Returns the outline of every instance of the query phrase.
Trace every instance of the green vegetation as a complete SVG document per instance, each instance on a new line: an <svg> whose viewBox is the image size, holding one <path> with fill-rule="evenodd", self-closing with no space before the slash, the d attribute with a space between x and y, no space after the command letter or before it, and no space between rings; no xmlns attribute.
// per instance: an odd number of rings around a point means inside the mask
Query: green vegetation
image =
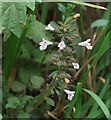
<svg viewBox="0 0 111 120"><path fill-rule="evenodd" d="M105 3L104 7L98 3L98 5L91 3L80 2L72 0L59 0L53 1L45 0L42 2L0 2L0 8L2 11L2 27L0 27L0 36L2 33L2 51L0 47L0 57L3 61L3 72L1 69L2 66L0 66L0 98L4 99L0 100L0 107L2 104L2 116L0 113L0 118L9 118L13 120L17 118L18 120L22 118L31 119L44 118L42 119L51 118L56 119L56 120L65 118L66 119L70 119L81 118L85 119L87 118L94 119L92 118L110 119L111 105L110 94L111 96L111 60L110 62L111 53L111 3ZM101 13L99 18L96 18L90 22L88 20L88 15L84 13L92 14L86 9L96 12L95 15L96 16Z"/></svg>

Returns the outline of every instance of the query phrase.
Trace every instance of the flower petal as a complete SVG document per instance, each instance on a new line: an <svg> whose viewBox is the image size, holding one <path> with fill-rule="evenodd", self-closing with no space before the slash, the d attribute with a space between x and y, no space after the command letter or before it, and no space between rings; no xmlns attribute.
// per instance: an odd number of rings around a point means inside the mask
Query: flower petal
<svg viewBox="0 0 111 120"><path fill-rule="evenodd" d="M41 45L39 48L41 51L45 50L47 47L47 45L43 45L45 46Z"/></svg>
<svg viewBox="0 0 111 120"><path fill-rule="evenodd" d="M47 30L54 31L55 29L50 25L52 24L48 24L45 28L45 30Z"/></svg>
<svg viewBox="0 0 111 120"><path fill-rule="evenodd" d="M74 94L68 94L68 98L71 102L72 98L73 100Z"/></svg>
<svg viewBox="0 0 111 120"><path fill-rule="evenodd" d="M94 48L90 45L86 45L86 47L88 50Z"/></svg>
<svg viewBox="0 0 111 120"><path fill-rule="evenodd" d="M43 37L42 39L43 41L39 43L40 47L38 48L41 50L45 50L46 49L48 45L52 45L54 43L52 42L51 42L47 40L46 41Z"/></svg>
<svg viewBox="0 0 111 120"><path fill-rule="evenodd" d="M65 88L64 93L65 91L68 96L68 100L72 100L74 96L75 92L75 91L66 90Z"/></svg>
<svg viewBox="0 0 111 120"><path fill-rule="evenodd" d="M61 41L58 45L59 49L62 50L67 46L65 44L64 41Z"/></svg>
<svg viewBox="0 0 111 120"><path fill-rule="evenodd" d="M74 68L75 69L79 69L79 65L80 64L76 63L73 62L72 64Z"/></svg>
<svg viewBox="0 0 111 120"><path fill-rule="evenodd" d="M86 41L78 43L79 46L83 46L87 48L88 50L91 49L92 49L92 47L90 41L91 43L91 39L87 39Z"/></svg>

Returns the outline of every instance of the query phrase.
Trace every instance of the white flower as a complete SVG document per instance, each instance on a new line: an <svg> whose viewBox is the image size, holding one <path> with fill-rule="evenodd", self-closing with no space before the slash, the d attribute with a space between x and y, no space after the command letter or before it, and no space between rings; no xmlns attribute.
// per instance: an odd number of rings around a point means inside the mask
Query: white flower
<svg viewBox="0 0 111 120"><path fill-rule="evenodd" d="M54 43L49 41L48 41L43 38L42 39L43 41L39 43L40 47L39 48L41 51L46 49L48 45L52 45Z"/></svg>
<svg viewBox="0 0 111 120"><path fill-rule="evenodd" d="M64 41L61 41L58 45L59 49L62 50L67 46L65 44Z"/></svg>
<svg viewBox="0 0 111 120"><path fill-rule="evenodd" d="M43 0L39 0L37 1L41 3L42 1Z"/></svg>
<svg viewBox="0 0 111 120"><path fill-rule="evenodd" d="M45 28L45 30L47 30L54 31L55 29L50 25L52 24L48 24Z"/></svg>
<svg viewBox="0 0 111 120"><path fill-rule="evenodd" d="M79 46L84 46L88 49L92 49L91 43L88 43L92 40L91 39L87 39L86 41L78 43Z"/></svg>
<svg viewBox="0 0 111 120"><path fill-rule="evenodd" d="M65 88L64 92L68 95L68 100L72 100L74 96L75 92L75 91L66 90Z"/></svg>
<svg viewBox="0 0 111 120"><path fill-rule="evenodd" d="M73 62L72 64L74 68L75 69L79 69L79 65L80 64L76 63Z"/></svg>

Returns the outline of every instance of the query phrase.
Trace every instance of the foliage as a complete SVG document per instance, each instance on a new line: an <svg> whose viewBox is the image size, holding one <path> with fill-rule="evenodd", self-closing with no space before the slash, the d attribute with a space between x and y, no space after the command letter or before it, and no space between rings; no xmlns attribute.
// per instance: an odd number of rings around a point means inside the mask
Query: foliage
<svg viewBox="0 0 111 120"><path fill-rule="evenodd" d="M111 63L108 57L111 57L110 51L111 49L110 41L111 39L111 17L109 17L111 9L111 3L108 3L107 8L100 6L88 3L75 1L68 1L64 4L62 0L61 3L52 3L55 7L54 11L54 15L57 14L57 22L53 17L50 21L50 14L48 14L49 10L48 10L50 3L30 2L2 2L2 26L3 52L3 56L0 55L0 59L3 57L3 115L0 114L0 117L7 118L15 119L15 118L19 119L24 118L28 119L32 118L42 118L44 119L49 118L60 119L64 118L69 119L82 118L84 119L89 118L93 119L94 118L110 118L111 106L109 94L111 94L111 79L110 70ZM84 7L88 7L97 8L92 10L100 9L104 10L104 16L92 22L91 26L90 31L94 31L94 35L92 35L88 40L87 32L84 28ZM76 7L79 9L80 14L74 12ZM0 68L0 80L2 73ZM68 89L68 93L63 92ZM48 24L49 26L44 25ZM0 51L1 54L1 48ZM1 97L1 91L0 94ZM0 102L1 105L1 99Z"/></svg>

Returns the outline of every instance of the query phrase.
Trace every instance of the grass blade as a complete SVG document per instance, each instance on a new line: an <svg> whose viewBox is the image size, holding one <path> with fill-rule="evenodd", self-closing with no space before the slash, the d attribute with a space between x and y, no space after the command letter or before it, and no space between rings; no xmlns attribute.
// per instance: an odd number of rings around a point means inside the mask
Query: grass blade
<svg viewBox="0 0 111 120"><path fill-rule="evenodd" d="M106 117L107 118L109 118L110 113L108 109L101 99L94 93L91 91L86 89L82 89L94 98L94 99L98 104L102 110Z"/></svg>
<svg viewBox="0 0 111 120"><path fill-rule="evenodd" d="M42 2L70 2L75 4L82 5L94 8L99 9L106 10L108 9L102 6L92 4L79 1L75 0L55 0L57 1L51 0L42 0Z"/></svg>

